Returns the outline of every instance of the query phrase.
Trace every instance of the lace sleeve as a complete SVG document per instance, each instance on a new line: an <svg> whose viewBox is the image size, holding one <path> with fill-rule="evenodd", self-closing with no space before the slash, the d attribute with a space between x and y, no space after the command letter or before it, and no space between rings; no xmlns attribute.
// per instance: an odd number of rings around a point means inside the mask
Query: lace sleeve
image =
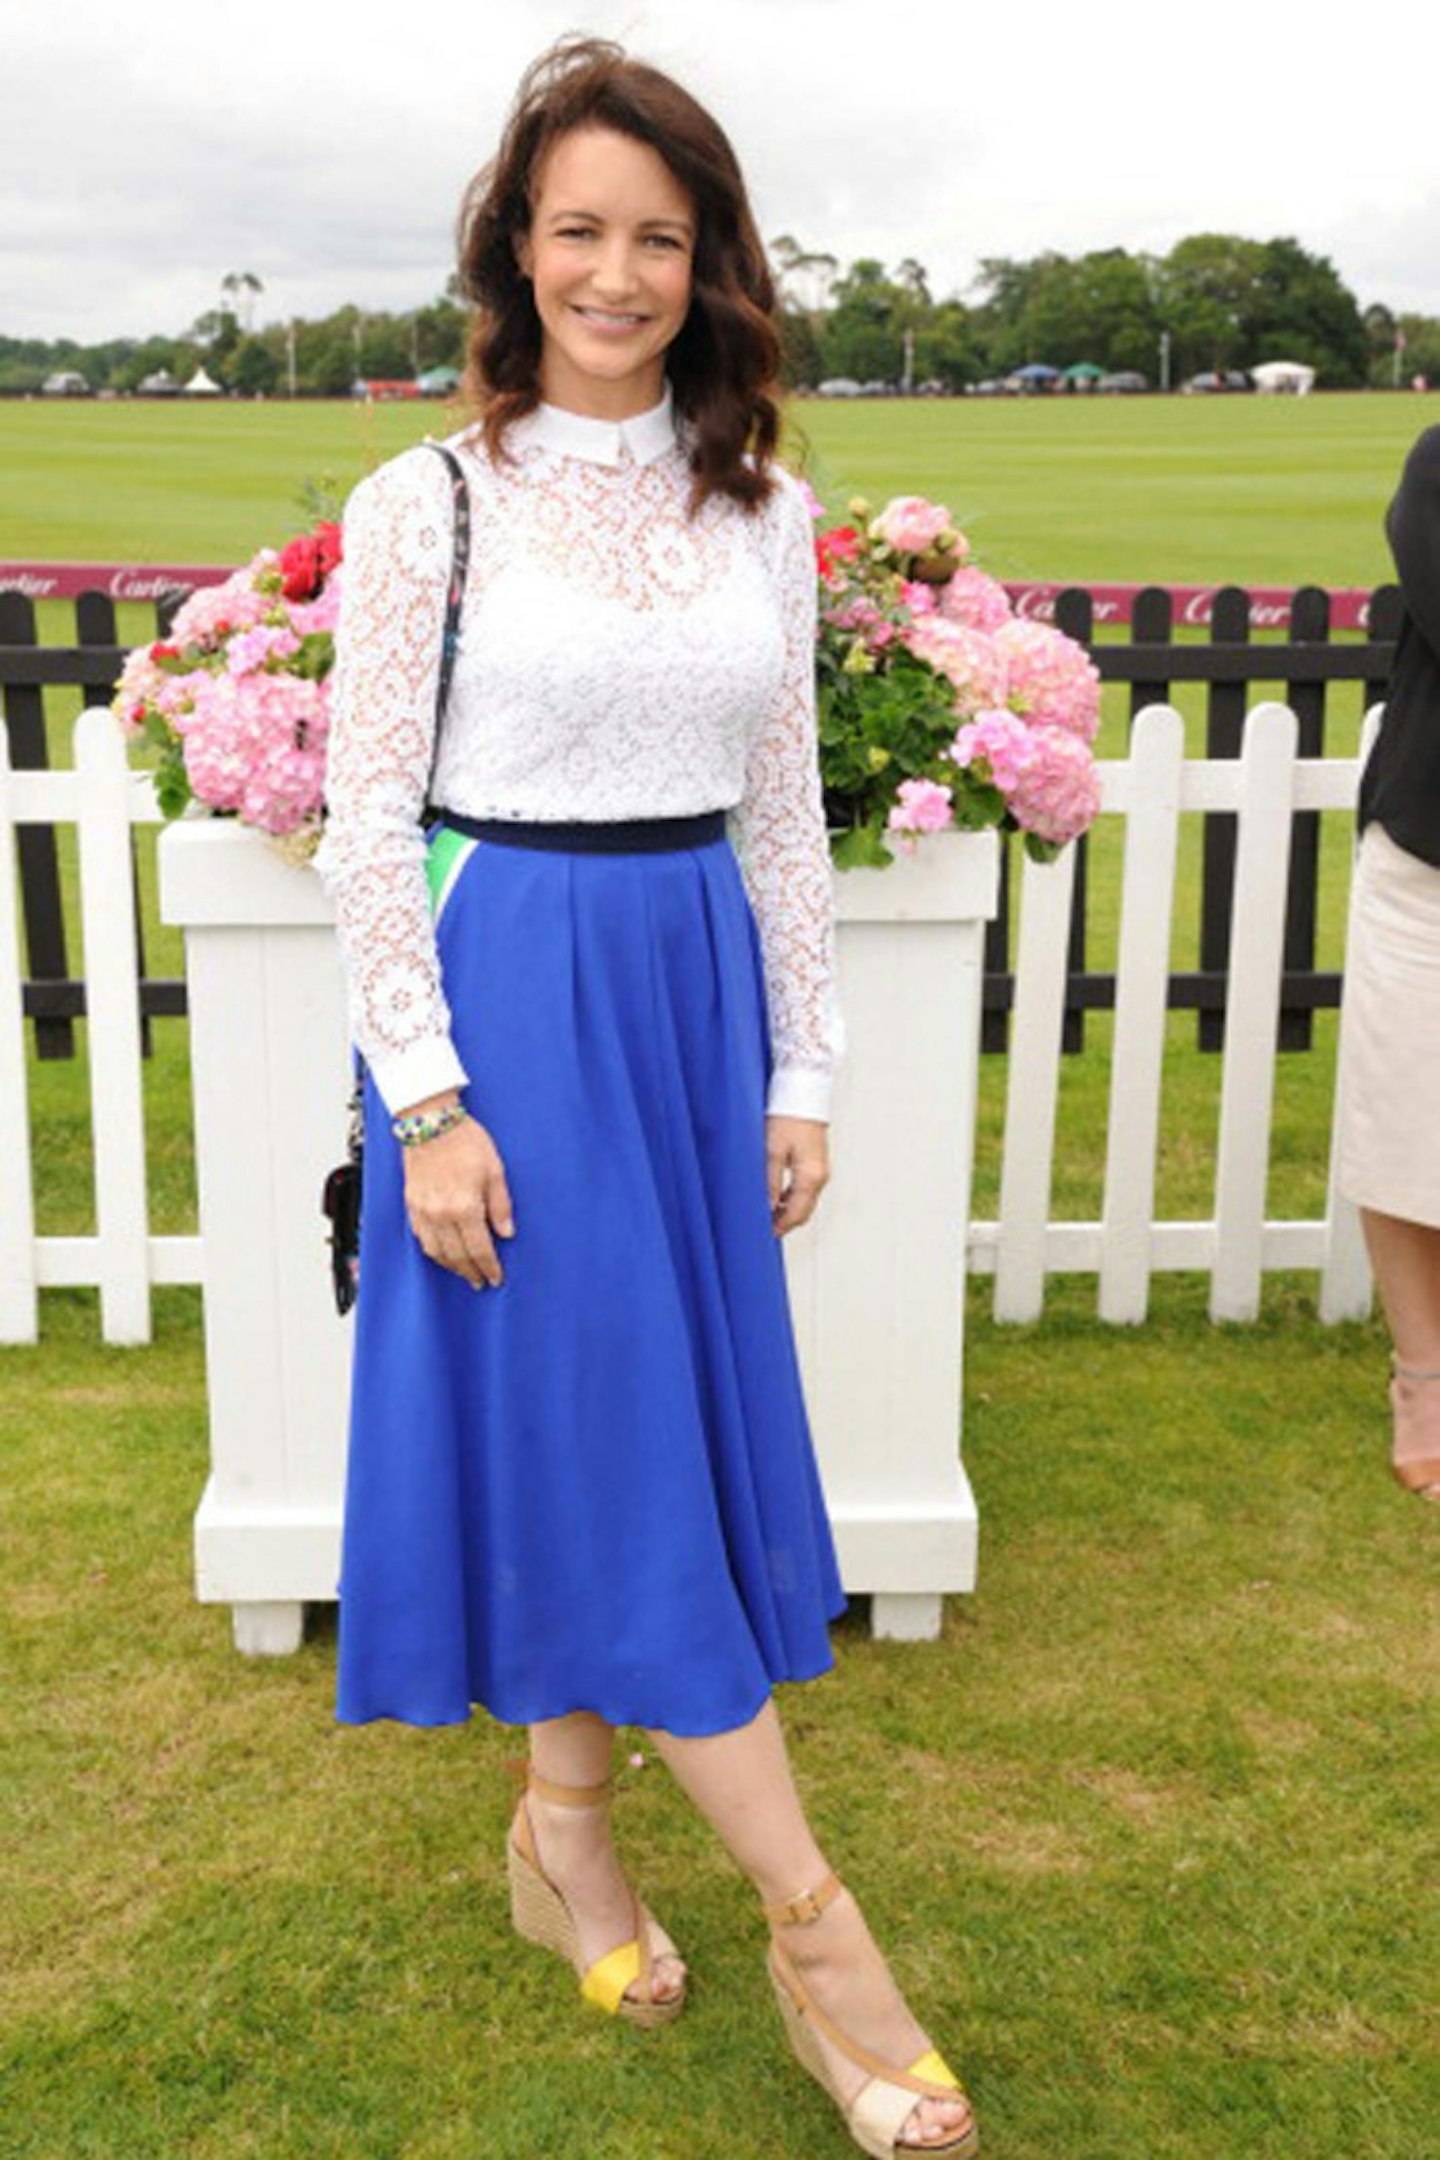
<svg viewBox="0 0 1440 2160"><path fill-rule="evenodd" d="M326 824L313 864L332 898L348 993L350 1029L392 1114L470 1078L455 1052L437 958L419 820L430 772L445 599L452 554L451 497L443 460L419 446L384 465L354 489L344 514L342 592L332 687L326 779Z"/></svg>
<svg viewBox="0 0 1440 2160"><path fill-rule="evenodd" d="M780 498L774 505L778 529L776 572L785 646L782 686L771 710L761 717L749 745L742 801L730 813L729 827L760 933L773 1057L766 1113L827 1120L833 1075L845 1045L835 974L833 888L818 757L815 690L816 568L809 513L797 484L782 473Z"/></svg>

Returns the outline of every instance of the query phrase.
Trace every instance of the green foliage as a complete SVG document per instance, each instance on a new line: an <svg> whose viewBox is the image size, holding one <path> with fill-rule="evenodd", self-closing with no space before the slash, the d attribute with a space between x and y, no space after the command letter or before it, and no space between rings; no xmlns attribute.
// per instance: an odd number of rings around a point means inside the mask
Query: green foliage
<svg viewBox="0 0 1440 2160"><path fill-rule="evenodd" d="M325 471L318 474L307 475L296 492L295 499L305 521L306 528L310 529L322 522L339 522L347 492L346 486L333 472Z"/></svg>

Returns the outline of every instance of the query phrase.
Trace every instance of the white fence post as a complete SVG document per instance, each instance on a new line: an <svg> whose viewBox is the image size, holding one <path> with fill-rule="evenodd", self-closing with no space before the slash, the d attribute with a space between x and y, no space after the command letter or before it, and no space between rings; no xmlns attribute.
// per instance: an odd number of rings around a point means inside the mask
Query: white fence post
<svg viewBox="0 0 1440 2160"><path fill-rule="evenodd" d="M1148 1307L1155 1188L1184 733L1182 717L1172 707L1148 707L1137 716L1132 736L1108 1124L1098 1311L1106 1321L1133 1324L1144 1320Z"/></svg>
<svg viewBox="0 0 1440 2160"><path fill-rule="evenodd" d="M80 714L74 733L78 804L77 820L94 1156L99 1282L104 1340L114 1343L143 1343L151 1339L148 1251L148 1218L130 801L134 780L128 768L125 745L113 714L99 707Z"/></svg>
<svg viewBox="0 0 1440 2160"><path fill-rule="evenodd" d="M1262 704L1247 717L1242 758L1232 924L1228 964L1224 1062L1216 1182L1216 1244L1209 1310L1212 1320L1252 1320L1258 1315L1272 1115L1298 727L1294 712L1279 704Z"/></svg>
<svg viewBox="0 0 1440 2160"><path fill-rule="evenodd" d="M10 766L8 731L0 724L0 1120L10 1140L0 1151L0 1343L17 1344L38 1340L38 1307L29 1102L26 1073L21 961L17 904L19 881L15 871L15 789Z"/></svg>
<svg viewBox="0 0 1440 2160"><path fill-rule="evenodd" d="M1049 1213L1075 853L1071 846L1052 864L1025 863L1007 1092L993 1315L998 1322L1027 1322L1038 1318L1043 1307Z"/></svg>

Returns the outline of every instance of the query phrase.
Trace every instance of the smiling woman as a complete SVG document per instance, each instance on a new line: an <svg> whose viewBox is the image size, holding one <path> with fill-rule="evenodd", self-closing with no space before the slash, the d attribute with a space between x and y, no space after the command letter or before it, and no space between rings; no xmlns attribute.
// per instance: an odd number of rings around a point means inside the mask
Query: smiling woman
<svg viewBox="0 0 1440 2160"><path fill-rule="evenodd" d="M780 1240L810 1217L828 1179L828 1098L843 1039L835 988L832 888L815 711L816 566L810 511L799 481L776 466L776 298L733 151L717 123L678 85L602 40L566 40L527 74L498 155L472 185L461 221L461 272L475 309L469 375L480 418L432 454L416 445L362 481L348 505L320 874L331 888L366 1084L364 1195L341 1573L337 1717L459 1723L477 1704L529 1732L530 1761L505 1850L515 1928L570 1961L588 2001L642 2026L669 2023L686 1999L685 1962L621 1869L605 1816L616 1726L640 1725L751 1880L772 1928L768 1975L791 2044L871 2155L974 2150L969 2102L897 1990L861 1912L823 1856L796 1796L772 1691L834 1665L827 1626L846 1606L803 1396ZM458 617L453 679L439 692L441 636ZM451 523L471 537L467 566L451 574Z"/></svg>
<svg viewBox="0 0 1440 2160"><path fill-rule="evenodd" d="M690 305L695 222L690 198L655 149L609 129L588 126L563 136L549 148L540 167L530 229L516 237L516 259L530 284L543 335L539 381L545 401L606 419L625 418L660 402L667 353L683 326Z"/></svg>
<svg viewBox="0 0 1440 2160"><path fill-rule="evenodd" d="M462 204L458 234L460 281L474 306L466 387L480 408L487 447L500 456L509 424L553 397L546 373L558 368L584 409L614 419L653 405L665 379L694 431L694 502L718 491L744 506L765 501L779 430L776 390L780 356L774 283L732 145L714 118L671 78L640 63L582 65L576 55L602 53L603 42L576 40L537 60L523 80L497 154L475 175Z"/></svg>

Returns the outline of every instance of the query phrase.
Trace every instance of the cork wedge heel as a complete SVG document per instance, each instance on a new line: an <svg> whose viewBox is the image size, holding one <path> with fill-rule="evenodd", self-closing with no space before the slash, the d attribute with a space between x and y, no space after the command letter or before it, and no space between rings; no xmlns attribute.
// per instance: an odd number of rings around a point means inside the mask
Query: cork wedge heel
<svg viewBox="0 0 1440 2160"><path fill-rule="evenodd" d="M606 1805L613 1780L586 1787L564 1785L545 1779L529 1764L513 1766L525 1779L505 1848L512 1923L519 1935L563 1957L579 1976L582 1999L643 2029L671 2023L685 2006L685 1988L668 1998L653 1998L650 1991L655 1957L679 1954L672 1940L632 1889L633 1937L586 1966L575 1923L563 1896L541 1867L527 1804L530 1791L558 1804L578 1806ZM639 1994L625 1992L638 1981Z"/></svg>
<svg viewBox="0 0 1440 2160"><path fill-rule="evenodd" d="M940 2155L942 2160L969 2160L979 2150L978 2130L972 2118L952 2137L919 2143L900 2141L900 2133L917 2100L926 2097L969 2102L960 2081L936 2050L929 2049L905 2068L889 2063L840 2028L817 2003L777 1937L780 1925L813 1922L843 1886L833 1872L814 1890L764 1909L771 1926L767 1968L789 2044L799 2063L834 2100L855 2143L873 2160L906 2160L917 2153ZM820 2036L871 2076L849 2099L841 2096Z"/></svg>

